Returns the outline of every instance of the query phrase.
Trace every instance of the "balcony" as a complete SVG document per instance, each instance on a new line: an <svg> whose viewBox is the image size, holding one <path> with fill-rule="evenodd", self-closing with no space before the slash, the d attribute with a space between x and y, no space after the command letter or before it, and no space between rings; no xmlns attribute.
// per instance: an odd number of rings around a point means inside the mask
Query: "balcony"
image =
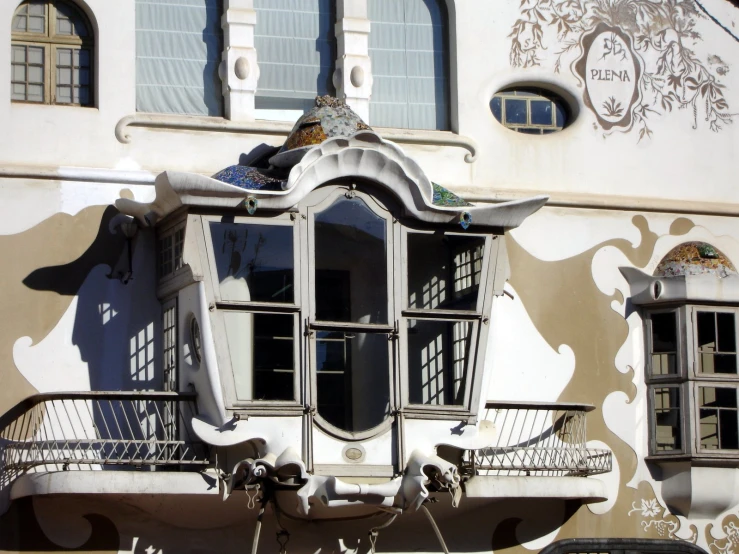
<svg viewBox="0 0 739 554"><path fill-rule="evenodd" d="M120 488L109 492L135 492L135 487L151 485L152 472L140 472L137 486L123 479L127 472L99 471L107 469L157 469L202 470L210 464L207 446L192 438L189 427L191 419L197 412L194 393L142 392L68 392L35 395L18 404L0 418L0 491L10 489L10 498L29 495L102 490L118 482ZM177 473L170 472L169 481L177 480ZM189 477L196 482L203 479L194 474Z"/></svg>
<svg viewBox="0 0 739 554"><path fill-rule="evenodd" d="M495 443L483 449L467 450L463 457L462 472L470 476L465 486L469 497L506 497L578 498L591 502L605 500L605 492L603 482L587 477L610 472L612 467L612 453L606 449L588 448L586 434L586 414L595 408L591 405L566 403L507 402L486 402L487 420L494 422L497 437Z"/></svg>

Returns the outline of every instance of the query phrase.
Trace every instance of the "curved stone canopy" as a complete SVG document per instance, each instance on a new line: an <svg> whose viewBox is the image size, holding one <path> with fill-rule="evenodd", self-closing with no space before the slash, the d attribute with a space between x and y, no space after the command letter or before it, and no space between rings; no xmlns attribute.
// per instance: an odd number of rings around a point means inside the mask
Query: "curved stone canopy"
<svg viewBox="0 0 739 554"><path fill-rule="evenodd" d="M686 242L675 247L661 260L654 272L655 277L672 277L690 275L714 275L720 278L738 274L732 262L719 250L710 244L703 242Z"/></svg>

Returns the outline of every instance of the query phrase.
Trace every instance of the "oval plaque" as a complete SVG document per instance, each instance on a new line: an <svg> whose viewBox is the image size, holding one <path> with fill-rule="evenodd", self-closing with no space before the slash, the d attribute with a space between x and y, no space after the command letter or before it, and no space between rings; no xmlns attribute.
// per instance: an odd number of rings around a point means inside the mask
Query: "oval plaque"
<svg viewBox="0 0 739 554"><path fill-rule="evenodd" d="M617 28L601 23L591 32L582 36L582 54L575 64L575 70L585 85L584 102L595 114L601 127L606 130L616 127L629 128L633 121L633 109L639 102L640 92L639 83L641 76L641 66L637 56L633 50L630 37Z"/></svg>
<svg viewBox="0 0 739 554"><path fill-rule="evenodd" d="M363 461L365 456L365 451L362 446L357 444L358 445L348 445L343 449L342 453L345 460L349 462L355 463L359 463Z"/></svg>

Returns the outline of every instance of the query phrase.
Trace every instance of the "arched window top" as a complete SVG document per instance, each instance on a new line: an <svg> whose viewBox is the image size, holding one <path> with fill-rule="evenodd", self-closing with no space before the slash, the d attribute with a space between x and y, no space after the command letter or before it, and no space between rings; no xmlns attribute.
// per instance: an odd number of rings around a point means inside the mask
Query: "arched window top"
<svg viewBox="0 0 739 554"><path fill-rule="evenodd" d="M370 102L370 125L384 127L445 130L450 129L450 114L449 21L445 0L368 0L368 13L371 24L369 52L372 63L373 87Z"/></svg>
<svg viewBox="0 0 739 554"><path fill-rule="evenodd" d="M94 101L92 73L94 46L94 32L85 14L74 4L66 0L28 0L18 5L12 21L11 96L13 101L84 106L92 106Z"/></svg>

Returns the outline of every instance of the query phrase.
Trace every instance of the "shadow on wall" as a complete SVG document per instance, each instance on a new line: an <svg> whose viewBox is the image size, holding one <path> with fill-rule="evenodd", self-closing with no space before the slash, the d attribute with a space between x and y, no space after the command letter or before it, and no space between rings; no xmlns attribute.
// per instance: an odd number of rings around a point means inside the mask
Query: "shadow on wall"
<svg viewBox="0 0 739 554"><path fill-rule="evenodd" d="M155 295L155 283L152 236L141 231L134 240L133 278L126 286L117 279L108 277L120 258L127 255L125 239L120 234L110 233L109 224L118 211L109 206L102 217L97 235L87 250L77 259L67 264L36 269L22 281L33 290L55 292L60 295L77 296L71 341L79 350L79 358L87 365L86 376L78 375L85 371L84 367L64 367L76 375L69 375L70 381L80 383L86 377L91 390L131 390L160 389L162 385L160 361L155 353L161 351L161 307ZM54 329L42 342L49 340L58 343L59 348L64 348L63 340L68 334L68 329ZM43 380L53 386L54 381L64 381L63 376L53 376L54 364L46 360L44 371L49 371L49 378ZM42 393L49 390L33 383ZM68 386L52 390L70 390Z"/></svg>
<svg viewBox="0 0 739 554"><path fill-rule="evenodd" d="M223 49L223 36L221 30L221 17L223 13L223 0L206 0L205 4L206 14L206 22L202 34L202 38L206 53L206 62L203 68L203 74L204 94L203 99L208 111L208 116L222 117L224 114L221 77L219 75L219 67Z"/></svg>

